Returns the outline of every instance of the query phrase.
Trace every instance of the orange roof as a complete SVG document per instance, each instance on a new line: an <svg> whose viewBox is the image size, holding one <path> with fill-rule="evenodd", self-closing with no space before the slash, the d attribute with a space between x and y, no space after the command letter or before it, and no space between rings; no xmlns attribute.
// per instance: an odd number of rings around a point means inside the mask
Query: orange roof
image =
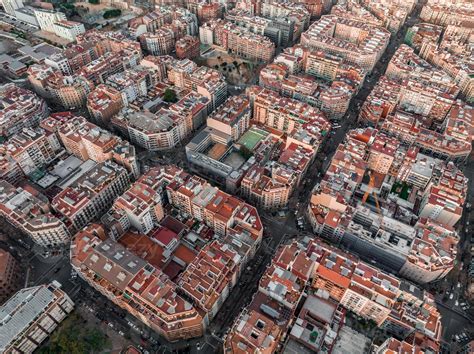
<svg viewBox="0 0 474 354"><path fill-rule="evenodd" d="M190 264L197 256L194 252L187 247L181 244L176 248L176 249L173 254L173 255L181 260L187 264Z"/></svg>
<svg viewBox="0 0 474 354"><path fill-rule="evenodd" d="M135 234L130 232L120 238L119 242L130 251L140 257L141 257L151 264L161 269L163 264L162 260L163 248L148 237L144 235Z"/></svg>
<svg viewBox="0 0 474 354"><path fill-rule="evenodd" d="M320 265L317 269L317 271L318 275L330 281L339 286L344 288L348 288L350 284L350 279L343 276L325 267Z"/></svg>

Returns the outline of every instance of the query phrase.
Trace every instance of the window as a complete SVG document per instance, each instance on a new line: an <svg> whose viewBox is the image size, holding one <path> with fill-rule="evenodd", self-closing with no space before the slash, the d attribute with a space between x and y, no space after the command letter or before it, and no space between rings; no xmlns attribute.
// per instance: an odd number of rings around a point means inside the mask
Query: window
<svg viewBox="0 0 474 354"><path fill-rule="evenodd" d="M265 326L265 322L263 322L263 321L259 319L258 321L257 319L256 326L256 327L260 329L260 330L264 328Z"/></svg>

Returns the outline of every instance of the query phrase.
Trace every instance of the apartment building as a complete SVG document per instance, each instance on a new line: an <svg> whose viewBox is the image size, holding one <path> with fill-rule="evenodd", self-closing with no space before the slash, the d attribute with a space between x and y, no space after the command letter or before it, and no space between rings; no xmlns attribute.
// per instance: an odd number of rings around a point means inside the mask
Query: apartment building
<svg viewBox="0 0 474 354"><path fill-rule="evenodd" d="M219 71L203 66L195 69L195 64L191 62L183 68L184 70L182 83L184 88L194 91L205 97L209 100L208 110L208 114L215 110L224 102L227 97L227 82L224 77ZM175 85L179 86L180 85L175 82ZM191 70L194 66L195 70ZM174 66L172 70L174 71Z"/></svg>
<svg viewBox="0 0 474 354"><path fill-rule="evenodd" d="M49 118L42 122L42 128L51 133L55 133L67 151L84 161L89 159L99 163L111 160L125 167L135 178L139 176L139 166L134 146L105 130L87 121L84 117L74 116L68 112L52 114Z"/></svg>
<svg viewBox="0 0 474 354"><path fill-rule="evenodd" d="M195 5L191 3L189 6L191 11L196 14L200 24L203 24L216 19L221 18L222 14L224 11L223 5L220 3L210 3L206 1L196 1Z"/></svg>
<svg viewBox="0 0 474 354"><path fill-rule="evenodd" d="M79 70L83 66L88 64L99 57L99 49L92 43L87 42L81 45L77 44L72 44L64 50L57 53L54 53L44 59L44 63L54 69L61 71L65 75L71 75Z"/></svg>
<svg viewBox="0 0 474 354"><path fill-rule="evenodd" d="M287 270L276 265L272 264L262 277L259 283L259 291L270 298L275 300L282 304L292 313L294 313L298 304L301 299L302 294L301 290L304 283L296 276Z"/></svg>
<svg viewBox="0 0 474 354"><path fill-rule="evenodd" d="M303 3L293 3L286 1L276 1L269 3L269 2L261 4L259 15L273 20L274 26L280 30L282 35L282 44L286 46L299 39L303 31L307 29L309 25L311 16L309 11Z"/></svg>
<svg viewBox="0 0 474 354"><path fill-rule="evenodd" d="M265 168L256 165L251 167L242 180L240 186L243 197L254 203L258 206L268 210L278 210L285 207L288 203L294 183L291 181L288 183L281 182L269 175L269 173L265 174Z"/></svg>
<svg viewBox="0 0 474 354"><path fill-rule="evenodd" d="M297 22L299 20L292 15L297 14L297 10L287 16L280 14L275 17L262 17L253 15L246 9L236 9L226 12L225 19L256 34L263 35L271 40L277 46L281 46L285 47L290 45L298 36L294 34L299 28ZM298 15L303 15L301 11Z"/></svg>
<svg viewBox="0 0 474 354"><path fill-rule="evenodd" d="M38 65L36 64L29 67L28 72L28 79L33 88L36 93L45 98L48 98L53 100L67 109L81 107L85 105L88 93L94 88L94 84L83 76L65 76L59 71L45 65Z"/></svg>
<svg viewBox="0 0 474 354"><path fill-rule="evenodd" d="M397 353L405 351L406 352L420 351L422 353L439 352L440 348L439 344L428 337L424 336L419 333L411 337L401 341L393 337L387 338L380 346L373 345L371 350L376 354Z"/></svg>
<svg viewBox="0 0 474 354"><path fill-rule="evenodd" d="M98 163L86 173L76 180L53 198L52 205L55 210L66 219L69 227L74 230L79 230L89 223L93 218L109 209L117 196L122 194L128 187L130 183L129 175L125 168L111 161L107 161Z"/></svg>
<svg viewBox="0 0 474 354"><path fill-rule="evenodd" d="M424 126L424 122L417 116L403 111L396 111L386 119L382 125L381 129L398 138L403 144L413 144L425 154L440 159L461 162L466 160L472 149L471 143L466 133L470 128L471 124L468 117L472 114L472 110L469 106L457 105L452 106L450 112L444 122L441 132L432 130Z"/></svg>
<svg viewBox="0 0 474 354"><path fill-rule="evenodd" d="M247 98L243 96L231 96L216 110L207 119L207 126L231 137L232 141L237 141L249 127L250 116L251 114L250 104Z"/></svg>
<svg viewBox="0 0 474 354"><path fill-rule="evenodd" d="M407 37L407 44L414 48L418 52L422 51L425 47L425 46L431 42L438 42L442 36L443 27L427 23L419 23L412 27L407 30L406 39Z"/></svg>
<svg viewBox="0 0 474 354"><path fill-rule="evenodd" d="M12 83L0 86L0 134L5 137L11 136L20 132L23 128L36 126L40 121L48 116L49 112L46 102L31 91L21 88Z"/></svg>
<svg viewBox="0 0 474 354"><path fill-rule="evenodd" d="M68 315L74 308L74 303L65 292L60 289L61 285L54 280L52 283L29 288L25 288L19 291L2 306L0 308L0 317L2 325L0 328L0 350L4 353L32 353L37 349Z"/></svg>
<svg viewBox="0 0 474 354"><path fill-rule="evenodd" d="M101 83L105 83L108 78L113 75L122 72L126 69L136 66L139 58L129 57L126 52L121 52L117 53L111 52L106 52L105 54L82 68L78 73L83 77L97 85Z"/></svg>
<svg viewBox="0 0 474 354"><path fill-rule="evenodd" d="M15 11L24 7L23 2L22 0L2 0L2 3L4 11L8 14L12 16L15 16Z"/></svg>
<svg viewBox="0 0 474 354"><path fill-rule="evenodd" d="M448 226L433 221L429 219L421 218L415 226L419 233L419 238L415 239L412 247L405 263L400 271L400 275L404 277L420 283L427 283L444 278L453 268L457 253L457 245L459 238L454 229ZM442 254L446 254L443 258Z"/></svg>
<svg viewBox="0 0 474 354"><path fill-rule="evenodd" d="M209 108L209 99L206 97L198 93L192 91L183 97L177 102L173 104L169 107L170 111L174 112L185 119L186 128L194 131L201 127L206 120L208 114Z"/></svg>
<svg viewBox="0 0 474 354"><path fill-rule="evenodd" d="M395 154L400 144L397 139L392 139L384 135L380 134L375 137L375 138L370 146L369 152L368 163L368 168L379 173L383 174L387 174L390 170L395 158Z"/></svg>
<svg viewBox="0 0 474 354"><path fill-rule="evenodd" d="M179 277L177 284L182 292L190 299L194 305L204 311L204 322L207 326L215 316L237 282L238 270L241 260L240 256L232 247L232 245L215 240L201 249L198 255L194 260Z"/></svg>
<svg viewBox="0 0 474 354"><path fill-rule="evenodd" d="M156 30L152 33L148 32L141 35L139 38L142 48L152 55L166 55L171 53L175 49L176 39L175 33L171 27L167 27L163 26L163 27Z"/></svg>
<svg viewBox="0 0 474 354"><path fill-rule="evenodd" d="M381 272L367 265L359 263L354 270L349 287L346 290L341 300L341 304L346 308L366 318L371 319L379 326L387 319L398 295L398 289L400 285L399 281L395 278ZM375 297L378 301L374 301Z"/></svg>
<svg viewBox="0 0 474 354"><path fill-rule="evenodd" d="M130 33L136 37L145 32L154 32L159 29L168 25L171 25L182 33L194 36L197 34L197 29L198 27L196 15L187 9L181 6L174 6L177 4L171 4L165 3L166 6L156 5L153 11L149 12L143 16L134 18L128 23ZM188 9L191 5L189 3Z"/></svg>
<svg viewBox="0 0 474 354"><path fill-rule="evenodd" d="M201 178L186 174L182 176L180 181L176 180L166 186L166 192L171 205L178 208L187 214L213 228L216 233L220 235L226 235L233 230L245 230L250 232L251 236L255 241L254 249L256 249L261 241L263 233L263 227L260 218L256 209L250 205L235 197L223 192L212 186Z"/></svg>
<svg viewBox="0 0 474 354"><path fill-rule="evenodd" d="M201 43L212 45L214 44L220 46L231 54L243 57L243 58L260 62L269 62L273 57L275 53L275 45L271 40L264 36L259 34L253 33L248 29L223 20L214 20L206 23L200 27L200 39Z"/></svg>
<svg viewBox="0 0 474 354"><path fill-rule="evenodd" d="M116 199L111 209L106 217L108 229L113 233L115 238L118 238L130 228L133 228L143 234L147 234L154 228L159 225L159 221L164 218L164 204L162 198L161 191L153 189L159 185L152 182L156 172L152 170L142 175L126 192Z"/></svg>
<svg viewBox="0 0 474 354"><path fill-rule="evenodd" d="M351 99L355 93L355 89L353 85L347 83L342 80L332 82L331 86L325 90L321 92L319 96L320 106L321 111L325 113L331 119L341 119L348 110Z"/></svg>
<svg viewBox="0 0 474 354"><path fill-rule="evenodd" d="M170 341L200 337L209 321L214 317L236 283L239 276L255 253L263 234L262 225L256 209L217 189L198 177L189 175L178 167L170 165L152 168L118 198L102 219L103 224L90 224L76 234L71 247L71 263L82 278L106 297ZM172 208L179 213L181 219L185 214L187 220L200 223L199 229L190 230L182 223L170 216L164 216L164 211ZM176 279L176 284L171 281L165 270L172 262L181 266L183 271ZM204 242L198 251L190 250L194 236ZM199 230L209 232L208 243L199 237L205 236ZM214 239L209 238L214 233L219 236ZM137 231L149 235L142 237ZM137 238L143 239L136 245ZM222 231L221 226L228 228Z"/></svg>
<svg viewBox="0 0 474 354"><path fill-rule="evenodd" d="M168 109L162 108L154 114L150 112L143 111L135 112L130 110L123 112L112 118L111 122L117 130L121 131L131 142L151 151L171 149L181 142L191 132L192 126L187 125L187 120L181 116Z"/></svg>
<svg viewBox="0 0 474 354"><path fill-rule="evenodd" d="M262 208L269 210L279 210L288 204L289 198L304 176L315 155L316 150L311 149L297 143L287 141L286 147L276 162L270 164L271 168L261 165L255 164L246 171L240 185L242 195L246 198Z"/></svg>
<svg viewBox="0 0 474 354"><path fill-rule="evenodd" d="M349 248L365 259L376 259L378 263L411 280L423 283L443 278L453 267L458 237L451 227L459 220L465 200L466 180L462 173L451 163L446 163L422 154L420 149L415 146L405 147L396 139L380 133L373 129L361 129L349 133L345 143L339 146L327 171L321 182L314 190L308 210L310 220L315 232L331 241ZM402 217L396 213L388 211L393 200L406 208L406 214ZM375 205L364 203L370 193L378 195ZM364 199L362 204L353 199L358 195ZM419 220L419 225L411 226L412 219Z"/></svg>
<svg viewBox="0 0 474 354"><path fill-rule="evenodd" d="M100 84L87 96L87 109L94 120L98 123L105 125L109 124L111 118L120 112L124 105L121 92L108 85Z"/></svg>
<svg viewBox="0 0 474 354"><path fill-rule="evenodd" d="M438 181L435 181L431 187L426 190L420 208L420 217L429 218L442 224L453 226L458 222L461 217L466 196L468 180L460 170L455 167L453 163L449 163L442 171Z"/></svg>
<svg viewBox="0 0 474 354"><path fill-rule="evenodd" d="M54 33L58 36L64 38L72 42L76 41L77 36L85 32L85 28L83 24L79 22L63 20L58 21L53 24Z"/></svg>
<svg viewBox="0 0 474 354"><path fill-rule="evenodd" d="M346 63L342 58L319 50L312 50L306 46L296 45L290 48L286 48L284 53L280 54L273 62L260 71L260 85L278 92L280 95L298 100L320 109L329 118L334 120L342 118L347 111L351 99L360 88L365 77L365 71L356 65ZM313 76L321 80L316 81Z"/></svg>
<svg viewBox="0 0 474 354"><path fill-rule="evenodd" d="M195 37L187 35L177 41L175 45L176 55L178 59L191 59L200 56L200 41L198 37Z"/></svg>
<svg viewBox="0 0 474 354"><path fill-rule="evenodd" d="M467 24L472 23L472 8L470 8L467 2L460 1L455 3L435 3L437 2L429 3L424 5L420 14L420 18L425 22L433 23L434 24L443 26L451 24L459 23L459 21L466 21Z"/></svg>
<svg viewBox="0 0 474 354"><path fill-rule="evenodd" d="M199 311L189 302L177 294L177 287L162 271L129 251L122 245L111 240L102 241L95 235L104 233L103 227L96 225L91 225L76 235L71 248L71 262L73 267L84 280L103 295L144 323L169 341L182 340L202 336L205 328L203 318Z"/></svg>
<svg viewBox="0 0 474 354"><path fill-rule="evenodd" d="M46 197L30 186L23 188L17 188L5 181L0 181L0 214L12 225L30 237L37 244L44 247L53 247L65 244L70 241L70 236L68 230L63 222L51 213L50 205Z"/></svg>
<svg viewBox="0 0 474 354"><path fill-rule="evenodd" d="M390 32L380 27L371 25L359 20L333 15L323 15L321 19L312 24L308 30L301 35L301 44L309 46L312 49L321 50L341 57L351 64L355 64L366 70L371 71L385 50L390 38Z"/></svg>
<svg viewBox="0 0 474 354"><path fill-rule="evenodd" d="M40 28L44 31L51 32L55 33L55 24L60 21L67 21L66 15L64 13L56 11L43 9L37 9L35 8L34 12Z"/></svg>
<svg viewBox="0 0 474 354"><path fill-rule="evenodd" d="M400 84L384 76L382 76L363 104L359 116L359 120L367 122L375 126L380 122L383 122L396 108L399 100L399 96L401 88Z"/></svg>
<svg viewBox="0 0 474 354"><path fill-rule="evenodd" d="M281 329L270 319L254 310L243 310L240 314L225 341L224 346L225 352L238 353L254 353L256 352L268 354L276 351L278 347L278 343L282 333Z"/></svg>
<svg viewBox="0 0 474 354"><path fill-rule="evenodd" d="M166 72L166 76L173 85L180 88L185 88L188 84L187 88L197 92L197 86L202 83L198 77L193 77L194 81L196 85L194 89L193 86L190 82L190 77L194 71L198 69L198 65L191 60L187 59L180 60L176 60L170 56L163 56L158 60L153 58L153 64L161 68ZM216 70L215 71L210 70L208 79L212 77L218 80L223 76ZM202 70L201 73L205 73Z"/></svg>
<svg viewBox="0 0 474 354"><path fill-rule="evenodd" d="M4 304L10 296L18 290L20 286L21 276L20 263L7 251L0 248L0 305Z"/></svg>
<svg viewBox="0 0 474 354"><path fill-rule="evenodd" d="M331 81L335 80L339 66L343 63L343 59L337 55L333 55L324 51L318 50L316 51L311 51L307 57L305 68L305 72L313 76L327 80Z"/></svg>
<svg viewBox="0 0 474 354"><path fill-rule="evenodd" d="M253 353L257 351L264 353L272 353L282 345L281 340L286 339L285 333L289 331L293 323L295 310L302 297L303 288L313 269L313 263L303 252L290 245L285 245L279 249L272 262L260 280L258 291L254 295L250 304L244 308L225 338L223 345L224 352Z"/></svg>
<svg viewBox="0 0 474 354"><path fill-rule="evenodd" d="M300 102L296 100L280 96L275 92L271 90L258 88L253 88L253 92L249 92L250 99L253 103L253 119L258 122L284 133L290 133L301 124L309 123L313 120L318 119L324 116L317 108L313 107L306 103Z"/></svg>
<svg viewBox="0 0 474 354"><path fill-rule="evenodd" d="M13 160L20 168L24 175L28 176L40 169L54 160L61 149L59 141L55 135L45 131L40 128L24 128L21 132L13 136L6 142L0 146L0 154L4 156L2 159L7 164Z"/></svg>
<svg viewBox="0 0 474 354"><path fill-rule="evenodd" d="M313 282L312 287L315 293L328 296L346 308L365 318L374 320L378 326L396 335L404 335L413 334L427 337L435 344L440 342L441 318L431 295L412 285L381 271L334 247L325 244L318 240L309 241L306 249L308 255L315 263L315 271L317 275Z"/></svg>
<svg viewBox="0 0 474 354"><path fill-rule="evenodd" d="M148 83L151 79L147 76L148 72L144 70L129 69L119 73L113 75L107 78L106 85L120 92L122 99L123 105L127 106L138 98L146 95L148 91Z"/></svg>

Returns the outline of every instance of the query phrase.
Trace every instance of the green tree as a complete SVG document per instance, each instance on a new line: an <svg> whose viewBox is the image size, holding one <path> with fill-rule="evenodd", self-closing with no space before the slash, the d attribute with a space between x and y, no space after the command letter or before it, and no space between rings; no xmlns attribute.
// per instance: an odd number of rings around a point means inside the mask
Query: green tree
<svg viewBox="0 0 474 354"><path fill-rule="evenodd" d="M99 4L100 1L98 0L89 0L87 1L91 4Z"/></svg>
<svg viewBox="0 0 474 354"><path fill-rule="evenodd" d="M107 19L120 16L121 14L121 10L119 9L109 9L104 12L103 17L105 19Z"/></svg>
<svg viewBox="0 0 474 354"><path fill-rule="evenodd" d="M251 157L253 156L253 152L248 148L246 146L242 145L239 150L241 155L247 160Z"/></svg>
<svg viewBox="0 0 474 354"><path fill-rule="evenodd" d="M101 332L96 328L90 328L84 327L84 320L76 313L74 313L65 320L52 335L47 346L41 348L38 352L41 354L59 354L63 353L74 354L78 354L100 352L104 349L110 347L110 343L105 334Z"/></svg>
<svg viewBox="0 0 474 354"><path fill-rule="evenodd" d="M164 93L163 100L166 102L170 103L174 103L178 101L178 99L175 91L172 89L167 88Z"/></svg>

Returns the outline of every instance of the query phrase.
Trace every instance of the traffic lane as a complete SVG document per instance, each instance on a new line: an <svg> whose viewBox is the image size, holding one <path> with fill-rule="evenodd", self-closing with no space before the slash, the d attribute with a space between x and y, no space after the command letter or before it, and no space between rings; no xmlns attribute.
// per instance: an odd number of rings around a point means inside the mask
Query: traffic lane
<svg viewBox="0 0 474 354"><path fill-rule="evenodd" d="M118 306L94 289L86 285L80 291L78 302L85 306L90 313L120 335L129 336L135 346L145 348L153 352L158 352L158 348L168 348L165 346L171 344L167 342L143 323ZM83 280L79 281L86 284Z"/></svg>
<svg viewBox="0 0 474 354"><path fill-rule="evenodd" d="M447 342L451 342L453 336L473 327L474 323L463 316L453 311L441 303L437 302L439 312L441 313L441 320L443 328L442 334L442 338Z"/></svg>

